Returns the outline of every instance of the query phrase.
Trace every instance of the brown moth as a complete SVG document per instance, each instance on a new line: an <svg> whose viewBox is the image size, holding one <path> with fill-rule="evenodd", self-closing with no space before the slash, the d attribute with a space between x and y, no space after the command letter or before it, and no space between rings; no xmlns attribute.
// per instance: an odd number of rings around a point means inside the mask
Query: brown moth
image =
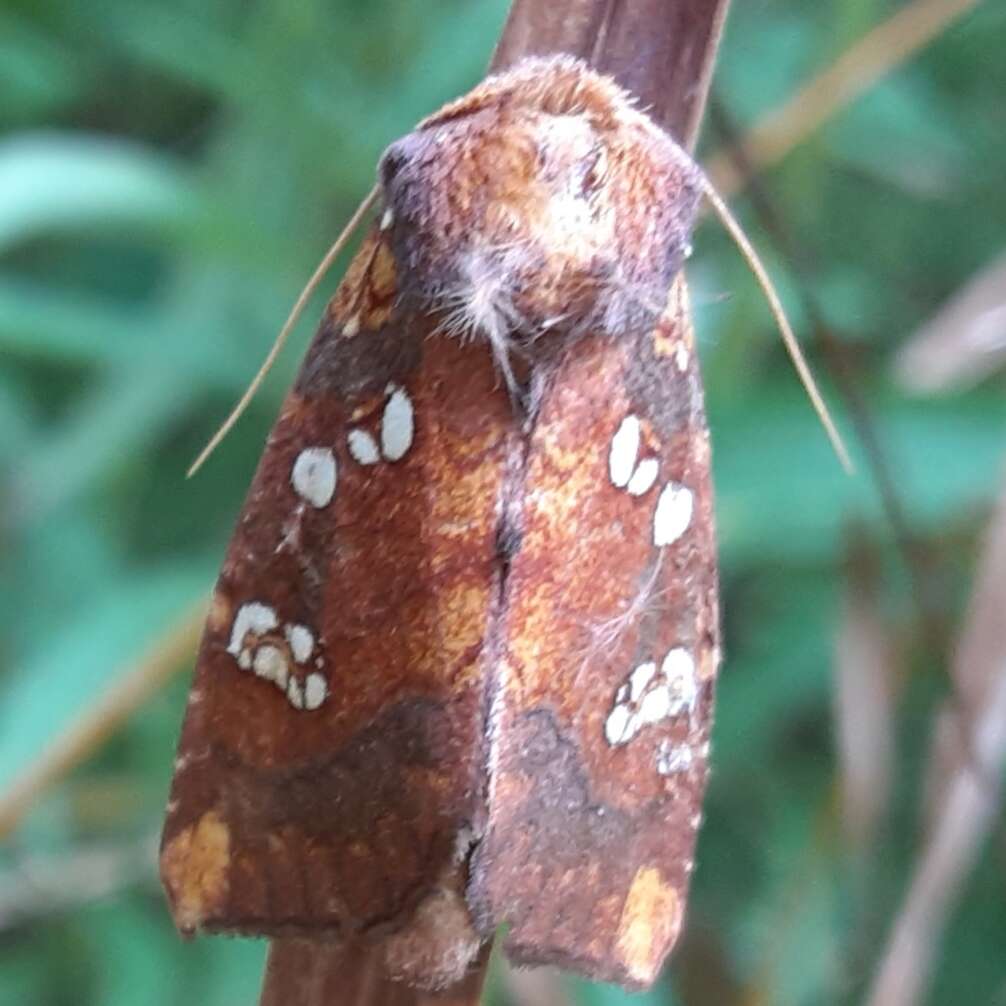
<svg viewBox="0 0 1006 1006"><path fill-rule="evenodd" d="M503 924L510 958L524 964L553 963L636 989L653 982L681 927L705 782L719 646L709 447L699 372L678 277L703 188L693 161L610 81L570 57L527 60L448 105L391 146L380 163L380 214L329 307L267 444L218 580L187 709L163 838L162 877L179 929L333 938L369 944L383 957L386 974L429 989L459 980Z"/></svg>

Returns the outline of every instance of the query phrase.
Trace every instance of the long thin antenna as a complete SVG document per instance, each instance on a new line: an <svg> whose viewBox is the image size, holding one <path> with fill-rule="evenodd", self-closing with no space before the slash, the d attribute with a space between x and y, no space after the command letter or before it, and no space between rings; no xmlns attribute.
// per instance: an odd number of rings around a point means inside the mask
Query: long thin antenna
<svg viewBox="0 0 1006 1006"><path fill-rule="evenodd" d="M187 479L192 477L200 468L236 423L260 387L298 320L306 304L329 269L365 215L375 203L380 190L376 187L369 192L332 245L320 263L297 299L288 317L259 370L229 415L191 465L186 474Z"/></svg>
<svg viewBox="0 0 1006 1006"><path fill-rule="evenodd" d="M765 295L777 324L783 341L799 377L839 459L846 472L852 474L854 469L844 442L836 427L787 319L781 302L761 260L734 216L707 178L703 177L702 182L706 197L744 257Z"/></svg>

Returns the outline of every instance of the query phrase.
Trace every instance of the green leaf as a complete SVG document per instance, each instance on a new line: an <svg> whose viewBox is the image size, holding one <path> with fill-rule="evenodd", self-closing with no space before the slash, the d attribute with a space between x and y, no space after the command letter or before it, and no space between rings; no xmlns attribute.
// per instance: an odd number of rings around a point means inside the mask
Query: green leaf
<svg viewBox="0 0 1006 1006"><path fill-rule="evenodd" d="M44 132L18 135L0 143L0 251L32 237L87 228L143 227L162 230L194 210L194 196L181 171L166 157L124 141L68 133Z"/></svg>
<svg viewBox="0 0 1006 1006"><path fill-rule="evenodd" d="M0 350L19 354L24 358L62 363L92 363L98 360L122 359L134 347L130 343L141 332L150 327L151 321L141 312L123 309L121 305L68 289L64 284L31 281L17 278L0 276Z"/></svg>

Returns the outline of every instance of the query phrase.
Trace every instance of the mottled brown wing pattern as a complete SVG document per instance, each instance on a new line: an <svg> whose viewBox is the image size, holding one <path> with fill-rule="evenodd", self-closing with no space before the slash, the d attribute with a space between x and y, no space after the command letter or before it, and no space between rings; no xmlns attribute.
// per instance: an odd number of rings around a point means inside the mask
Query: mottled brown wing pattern
<svg viewBox="0 0 1006 1006"><path fill-rule="evenodd" d="M653 980L681 925L706 774L713 684L718 659L716 582L708 441L699 376L679 283L670 308L655 330L617 341L586 338L555 370L530 439L519 507L520 542L507 581L501 658L491 687L489 820L474 863L473 901L483 917L510 922L508 952L519 961L559 963L605 980L643 986Z"/></svg>
<svg viewBox="0 0 1006 1006"><path fill-rule="evenodd" d="M680 281L660 314L685 253L701 186L693 163L611 82L569 58L523 63L432 116L387 151L381 163L382 216L335 297L265 450L218 583L185 723L164 839L162 872L179 926L295 936L341 935L352 945L378 947L387 973L430 988L460 979L499 925L508 924L510 953L524 963L561 963L596 978L638 987L651 983L680 928L705 780L718 642L709 451L698 370Z"/></svg>
<svg viewBox="0 0 1006 1006"><path fill-rule="evenodd" d="M387 311L394 292L394 263L382 236L372 236L359 254L324 321L270 438L242 512L216 588L182 734L163 845L163 875L179 927L279 933L332 929L356 933L401 920L464 859L458 837L473 832L481 819L483 647L498 590L497 515L513 411L483 347L430 336L431 321Z"/></svg>

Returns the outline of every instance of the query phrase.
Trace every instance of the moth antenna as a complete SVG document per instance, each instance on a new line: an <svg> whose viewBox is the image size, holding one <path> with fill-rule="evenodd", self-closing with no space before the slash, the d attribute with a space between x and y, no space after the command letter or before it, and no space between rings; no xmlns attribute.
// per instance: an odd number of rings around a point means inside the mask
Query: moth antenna
<svg viewBox="0 0 1006 1006"><path fill-rule="evenodd" d="M802 384L839 460L847 474L852 474L854 469L845 444L833 420L786 316L781 302L764 265L737 220L707 178L702 176L702 186L706 197L743 256L763 291L776 322L784 344Z"/></svg>
<svg viewBox="0 0 1006 1006"><path fill-rule="evenodd" d="M298 297L291 311L260 368L233 409L188 469L185 478L191 478L200 468L237 422L260 387L297 322L306 304L365 215L374 204L379 194L379 189L375 186L364 199L319 264Z"/></svg>

